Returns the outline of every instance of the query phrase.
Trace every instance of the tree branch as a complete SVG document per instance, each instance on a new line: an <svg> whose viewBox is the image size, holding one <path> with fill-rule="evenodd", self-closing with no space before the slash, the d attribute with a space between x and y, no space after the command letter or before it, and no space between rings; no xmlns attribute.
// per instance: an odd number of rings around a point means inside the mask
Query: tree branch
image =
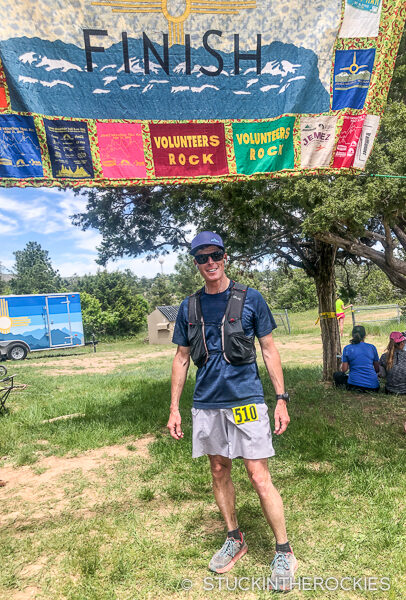
<svg viewBox="0 0 406 600"><path fill-rule="evenodd" d="M368 238L381 243L384 244L386 240L385 236L382 235L376 232L368 230L365 229L359 237L363 237Z"/></svg>
<svg viewBox="0 0 406 600"><path fill-rule="evenodd" d="M386 262L385 254L370 247L355 239L345 239L333 233L327 232L316 233L316 238L320 240L337 246L345 249L352 254L369 259L385 272L388 277L393 284L401 289L406 290L406 262L392 257L392 266Z"/></svg>
<svg viewBox="0 0 406 600"><path fill-rule="evenodd" d="M290 265L300 268L304 268L304 266L302 262L298 261L291 256L293 255L288 254L281 249L277 249L274 253L276 255L280 258L282 258L287 261Z"/></svg>
<svg viewBox="0 0 406 600"><path fill-rule="evenodd" d="M392 225L392 230L396 236L403 248L406 250L406 234L399 225Z"/></svg>
<svg viewBox="0 0 406 600"><path fill-rule="evenodd" d="M385 243L383 244L384 248L385 260L388 265L392 268L394 268L394 264L393 253L394 245L391 233L391 230L386 220L383 220L383 224L385 232Z"/></svg>

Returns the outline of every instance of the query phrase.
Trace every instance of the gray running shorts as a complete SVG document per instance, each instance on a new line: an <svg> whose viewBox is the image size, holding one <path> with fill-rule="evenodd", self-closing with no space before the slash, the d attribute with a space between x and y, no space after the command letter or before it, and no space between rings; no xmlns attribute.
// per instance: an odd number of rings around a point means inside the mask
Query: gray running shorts
<svg viewBox="0 0 406 600"><path fill-rule="evenodd" d="M192 408L193 434L192 458L196 458L205 455L220 455L232 459L236 458L259 459L275 456L275 452L272 443L272 435L268 413L268 408L266 403L256 404L258 415L258 420L244 423L239 425L235 423L233 412L231 408L223 409L200 409Z"/></svg>

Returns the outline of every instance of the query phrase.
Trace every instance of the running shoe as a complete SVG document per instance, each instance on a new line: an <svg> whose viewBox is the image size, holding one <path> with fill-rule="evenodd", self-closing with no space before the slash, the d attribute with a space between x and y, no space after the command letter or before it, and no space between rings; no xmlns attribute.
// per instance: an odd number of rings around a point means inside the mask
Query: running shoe
<svg viewBox="0 0 406 600"><path fill-rule="evenodd" d="M298 567L298 563L292 551L290 552L275 552L275 556L271 564L272 571L270 581L270 590L277 591L289 591L292 589L292 585L294 581L294 575Z"/></svg>
<svg viewBox="0 0 406 600"><path fill-rule="evenodd" d="M240 558L246 554L248 548L246 543L244 534L240 532L240 539L227 538L221 549L214 554L209 564L209 569L217 573L225 573L229 571Z"/></svg>

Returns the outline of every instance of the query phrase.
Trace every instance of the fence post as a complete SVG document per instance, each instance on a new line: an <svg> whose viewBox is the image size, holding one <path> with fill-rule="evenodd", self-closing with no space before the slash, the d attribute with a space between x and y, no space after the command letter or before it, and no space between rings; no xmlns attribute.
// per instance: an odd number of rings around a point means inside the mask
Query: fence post
<svg viewBox="0 0 406 600"><path fill-rule="evenodd" d="M285 311L286 320L288 328L288 332L289 336L291 334L291 330L290 323L288 315L288 311L285 307L284 311Z"/></svg>
<svg viewBox="0 0 406 600"><path fill-rule="evenodd" d="M351 308L351 312L353 327L354 327L356 323L355 322L355 312L354 307Z"/></svg>
<svg viewBox="0 0 406 600"><path fill-rule="evenodd" d="M401 314L400 311L400 307L401 306L397 305L397 320L399 325L400 323L400 318Z"/></svg>

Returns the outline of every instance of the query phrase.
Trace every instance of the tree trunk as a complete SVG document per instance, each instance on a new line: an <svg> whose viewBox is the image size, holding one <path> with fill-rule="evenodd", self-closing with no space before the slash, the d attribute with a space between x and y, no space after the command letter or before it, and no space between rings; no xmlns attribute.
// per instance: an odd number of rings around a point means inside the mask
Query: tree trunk
<svg viewBox="0 0 406 600"><path fill-rule="evenodd" d="M335 282L334 267L337 248L331 245L321 242L316 242L316 249L319 260L315 266L314 276L318 298L319 313L329 313L329 316L320 316L320 323L323 348L323 381L332 381L334 372L338 370L340 360L336 356L341 354L341 348L338 324L336 318L331 315L335 312Z"/></svg>

